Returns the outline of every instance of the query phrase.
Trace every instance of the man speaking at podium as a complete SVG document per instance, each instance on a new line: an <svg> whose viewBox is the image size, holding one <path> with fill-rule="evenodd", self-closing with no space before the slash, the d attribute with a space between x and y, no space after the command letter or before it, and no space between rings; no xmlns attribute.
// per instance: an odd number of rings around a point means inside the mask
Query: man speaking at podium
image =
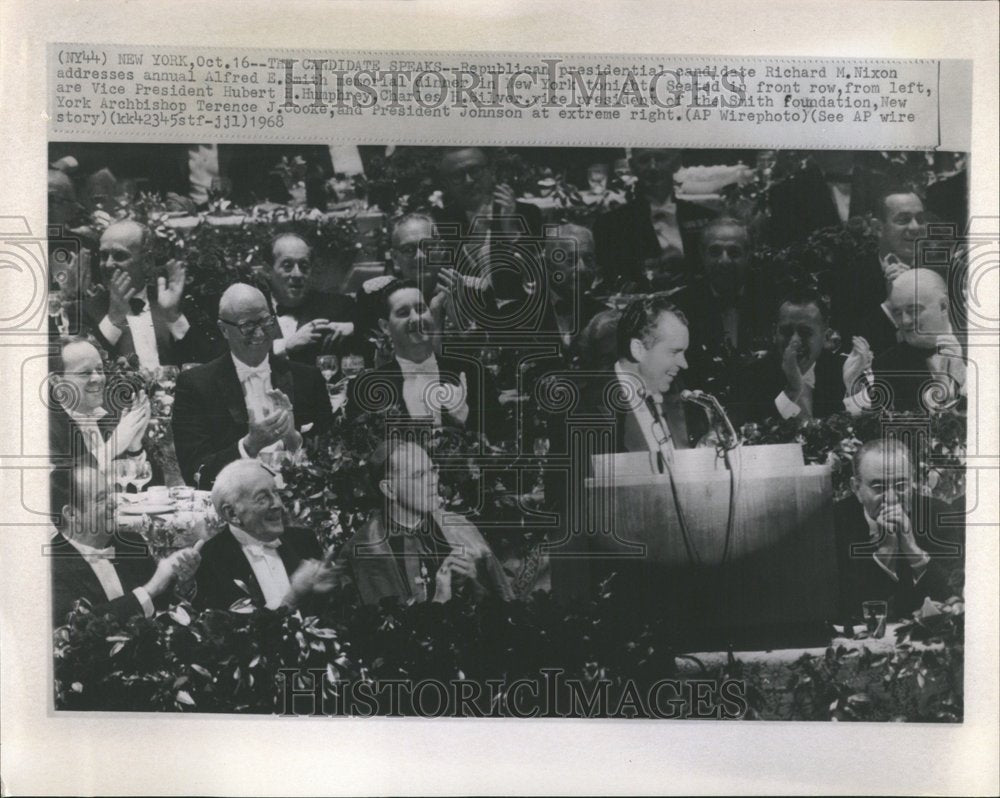
<svg viewBox="0 0 1000 798"><path fill-rule="evenodd" d="M612 374L605 374L584 389L584 403L592 414L615 419L614 453L649 451L656 456L660 471L674 449L692 448L707 430L707 421L703 413L681 399L677 377L687 366L685 355L689 342L688 324L685 316L664 295L652 295L635 300L625 309L617 328L617 360ZM593 454L608 454L612 451L600 451Z"/></svg>

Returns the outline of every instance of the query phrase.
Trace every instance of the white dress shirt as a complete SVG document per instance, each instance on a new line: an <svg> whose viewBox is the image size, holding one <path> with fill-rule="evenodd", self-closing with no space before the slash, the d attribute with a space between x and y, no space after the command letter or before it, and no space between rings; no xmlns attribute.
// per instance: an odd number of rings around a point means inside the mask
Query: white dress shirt
<svg viewBox="0 0 1000 798"><path fill-rule="evenodd" d="M231 354L234 363L238 380L243 390L246 409L251 420L263 418L274 412L274 404L267 394L272 389L270 363L267 359L257 366L252 367L244 363ZM263 448L262 452L280 451L284 449L283 441L280 440ZM238 449L242 459L251 459L244 446L243 440L238 441Z"/></svg>
<svg viewBox="0 0 1000 798"><path fill-rule="evenodd" d="M276 609L290 590L290 581L283 562L277 550L280 544L280 540L264 542L253 537L237 527L230 525L230 530L242 549L262 590L265 600L265 606L269 609Z"/></svg>
<svg viewBox="0 0 1000 798"><path fill-rule="evenodd" d="M144 301L144 307L139 314L130 313L125 316L132 337L134 349L142 368L153 369L160 365L155 329L146 288L134 298ZM111 322L106 314L99 324L99 330L110 345L114 346L122 336L122 330ZM174 340L182 340L191 326L182 313L176 321L167 326Z"/></svg>
<svg viewBox="0 0 1000 798"><path fill-rule="evenodd" d="M664 203L658 203L655 199L649 198L651 220L653 228L657 236L661 249L665 252L675 249L678 255L683 256L684 248L679 225L677 221L677 204L671 196Z"/></svg>
<svg viewBox="0 0 1000 798"><path fill-rule="evenodd" d="M108 601L123 597L124 591L120 579L111 560L114 556L115 552L113 545L102 549L98 549L80 542L71 538L67 538L71 545L81 554L92 570L99 581ZM132 591L142 607L145 617L150 618L154 613L154 607L151 598L145 588L137 587Z"/></svg>
<svg viewBox="0 0 1000 798"><path fill-rule="evenodd" d="M436 426L441 425L441 415L440 410L430 406L427 401L427 397L433 386L440 383L440 374L435 355L433 353L421 363L416 363L405 359L397 355L396 360L400 367L403 378L403 401L410 416L414 418L421 418L432 417Z"/></svg>
<svg viewBox="0 0 1000 798"><path fill-rule="evenodd" d="M798 403L791 401L783 390L774 398L774 404L780 415L785 419L796 417L806 409L811 415L812 409L812 397L815 386L815 363L802 376L802 391Z"/></svg>
<svg viewBox="0 0 1000 798"><path fill-rule="evenodd" d="M852 187L850 182L828 182L828 187L833 201L837 211L838 217L841 223L845 223L849 220L850 213L851 191Z"/></svg>

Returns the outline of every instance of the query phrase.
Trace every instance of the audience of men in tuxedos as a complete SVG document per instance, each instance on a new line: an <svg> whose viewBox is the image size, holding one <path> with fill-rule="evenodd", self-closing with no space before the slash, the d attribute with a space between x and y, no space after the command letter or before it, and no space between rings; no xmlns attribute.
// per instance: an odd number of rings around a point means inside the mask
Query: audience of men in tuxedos
<svg viewBox="0 0 1000 798"><path fill-rule="evenodd" d="M734 419L740 424L748 421L761 422L771 417L806 420L825 417L843 409L844 389L841 359L830 350L831 331L828 306L816 291L801 289L790 293L779 302L771 350L762 358L755 360L741 370L730 406Z"/></svg>
<svg viewBox="0 0 1000 798"><path fill-rule="evenodd" d="M339 582L337 571L324 556L314 532L308 529L286 527L285 510L273 475L258 460L236 460L219 471L212 490L212 500L219 518L227 527L203 545L201 564L197 572L197 588L193 603L198 608L228 609L243 598L257 608L277 609L281 607L317 610L322 596L332 590Z"/></svg>
<svg viewBox="0 0 1000 798"><path fill-rule="evenodd" d="M363 412L386 412L396 419L425 420L434 427L448 426L490 435L502 429L503 420L499 410L498 395L487 372L471 357L458 357L437 354L435 348L439 332L419 286L413 281L395 280L382 290L379 325L392 343L393 360L353 380L347 409L350 416Z"/></svg>
<svg viewBox="0 0 1000 798"><path fill-rule="evenodd" d="M133 616L151 617L155 610L154 604L173 587L191 580L198 566L200 545L179 550L157 562L149 558L144 540L116 533L113 488L109 475L88 464L79 464L70 468L57 469L52 478L52 503L54 513L58 515L57 531L47 552L51 562L53 597L52 606L54 626L61 626L79 598L89 602L91 613L98 616L109 614L123 621Z"/></svg>
<svg viewBox="0 0 1000 798"><path fill-rule="evenodd" d="M920 607L926 597L942 602L957 593L948 576L964 566L963 508L918 495L911 457L907 448L897 440L881 438L862 444L853 457L852 495L835 506L838 567L841 582L842 616L845 620L860 619L862 602L877 600L887 601L889 619L901 618Z"/></svg>
<svg viewBox="0 0 1000 798"><path fill-rule="evenodd" d="M313 267L311 246L300 236L293 233L283 233L274 238L271 250L272 262L267 274L281 335L273 341L273 353L303 364L314 365L318 354L339 354L338 342L354 334L356 318L354 301L349 297L338 294L318 291L310 287L309 280Z"/></svg>
<svg viewBox="0 0 1000 798"><path fill-rule="evenodd" d="M185 314L183 304L186 269L179 260L168 261L161 271L153 261L152 234L147 227L135 221L125 220L110 224L100 238L100 266L107 293L96 300L89 314L94 321L91 330L111 356L136 354L141 366L149 370L161 365L180 365L190 362L203 362L218 353L220 347L217 339L203 323L193 324Z"/></svg>
<svg viewBox="0 0 1000 798"><path fill-rule="evenodd" d="M915 266L916 242L926 235L926 218L922 199L908 187L890 187L881 194L873 220L878 239L878 251L856 263L848 264L844 274L839 274L831 287L832 309L836 326L845 341L857 336L865 339L873 353L879 353L893 346L898 339L896 326L886 306L886 300L894 280L901 274Z"/></svg>
<svg viewBox="0 0 1000 798"><path fill-rule="evenodd" d="M952 329L947 288L944 280L937 272L926 269L909 269L894 278L887 304L902 339L886 350L872 354L863 339L855 338L853 351L844 368L844 379L850 394L844 404L852 414L877 409L930 413L956 404L967 392L967 370L962 347Z"/></svg>
<svg viewBox="0 0 1000 798"><path fill-rule="evenodd" d="M209 362L182 372L177 380L173 416L173 429L178 460L185 482L204 488L211 486L222 467L236 459L257 457L263 451L297 452L302 445L303 433L317 435L332 424L331 406L323 377L317 368L274 356L270 350L279 332L278 323L263 293L250 285L238 283L227 288L220 299L218 325L229 346L229 351Z"/></svg>
<svg viewBox="0 0 1000 798"><path fill-rule="evenodd" d="M393 436L378 446L369 461L372 480L384 499L383 506L345 545L341 556L348 566L363 602L374 604L393 596L403 602L426 601L444 602L459 594L475 599L489 593L510 601L514 596L507 579L489 546L475 525L464 516L443 511L436 467L427 453L419 444Z"/></svg>

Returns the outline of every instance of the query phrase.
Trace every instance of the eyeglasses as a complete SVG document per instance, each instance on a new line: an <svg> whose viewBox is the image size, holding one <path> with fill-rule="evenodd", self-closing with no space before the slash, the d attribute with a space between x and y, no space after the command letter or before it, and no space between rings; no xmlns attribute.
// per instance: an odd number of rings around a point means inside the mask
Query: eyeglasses
<svg viewBox="0 0 1000 798"><path fill-rule="evenodd" d="M223 319L219 319L220 322L236 329L244 339L251 339L256 336L258 332L271 333L278 322L274 316L270 315L265 318L238 324Z"/></svg>
<svg viewBox="0 0 1000 798"><path fill-rule="evenodd" d="M467 178L477 182L486 174L486 165L472 165L467 167L455 170L444 177L449 184L458 185L464 182Z"/></svg>

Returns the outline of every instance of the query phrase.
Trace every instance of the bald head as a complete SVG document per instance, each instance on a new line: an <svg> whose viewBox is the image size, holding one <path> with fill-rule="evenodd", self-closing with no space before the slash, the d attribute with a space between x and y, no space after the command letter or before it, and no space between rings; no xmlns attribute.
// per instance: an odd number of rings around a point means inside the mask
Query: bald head
<svg viewBox="0 0 1000 798"><path fill-rule="evenodd" d="M228 287L222 295L219 304L219 318L229 321L240 323L239 317L249 311L254 312L267 309L267 303L264 294L256 287L243 283L237 283Z"/></svg>
<svg viewBox="0 0 1000 798"><path fill-rule="evenodd" d="M906 343L921 348L935 348L939 335L951 332L948 310L949 305L946 283L939 273L926 269L911 269L897 276L893 282L888 301L893 317Z"/></svg>
<svg viewBox="0 0 1000 798"><path fill-rule="evenodd" d="M272 342L278 334L276 321L268 306L265 296L259 289L245 283L237 283L227 288L220 299L219 308L219 328L225 337L232 353L238 360L252 367L259 365L267 358Z"/></svg>

